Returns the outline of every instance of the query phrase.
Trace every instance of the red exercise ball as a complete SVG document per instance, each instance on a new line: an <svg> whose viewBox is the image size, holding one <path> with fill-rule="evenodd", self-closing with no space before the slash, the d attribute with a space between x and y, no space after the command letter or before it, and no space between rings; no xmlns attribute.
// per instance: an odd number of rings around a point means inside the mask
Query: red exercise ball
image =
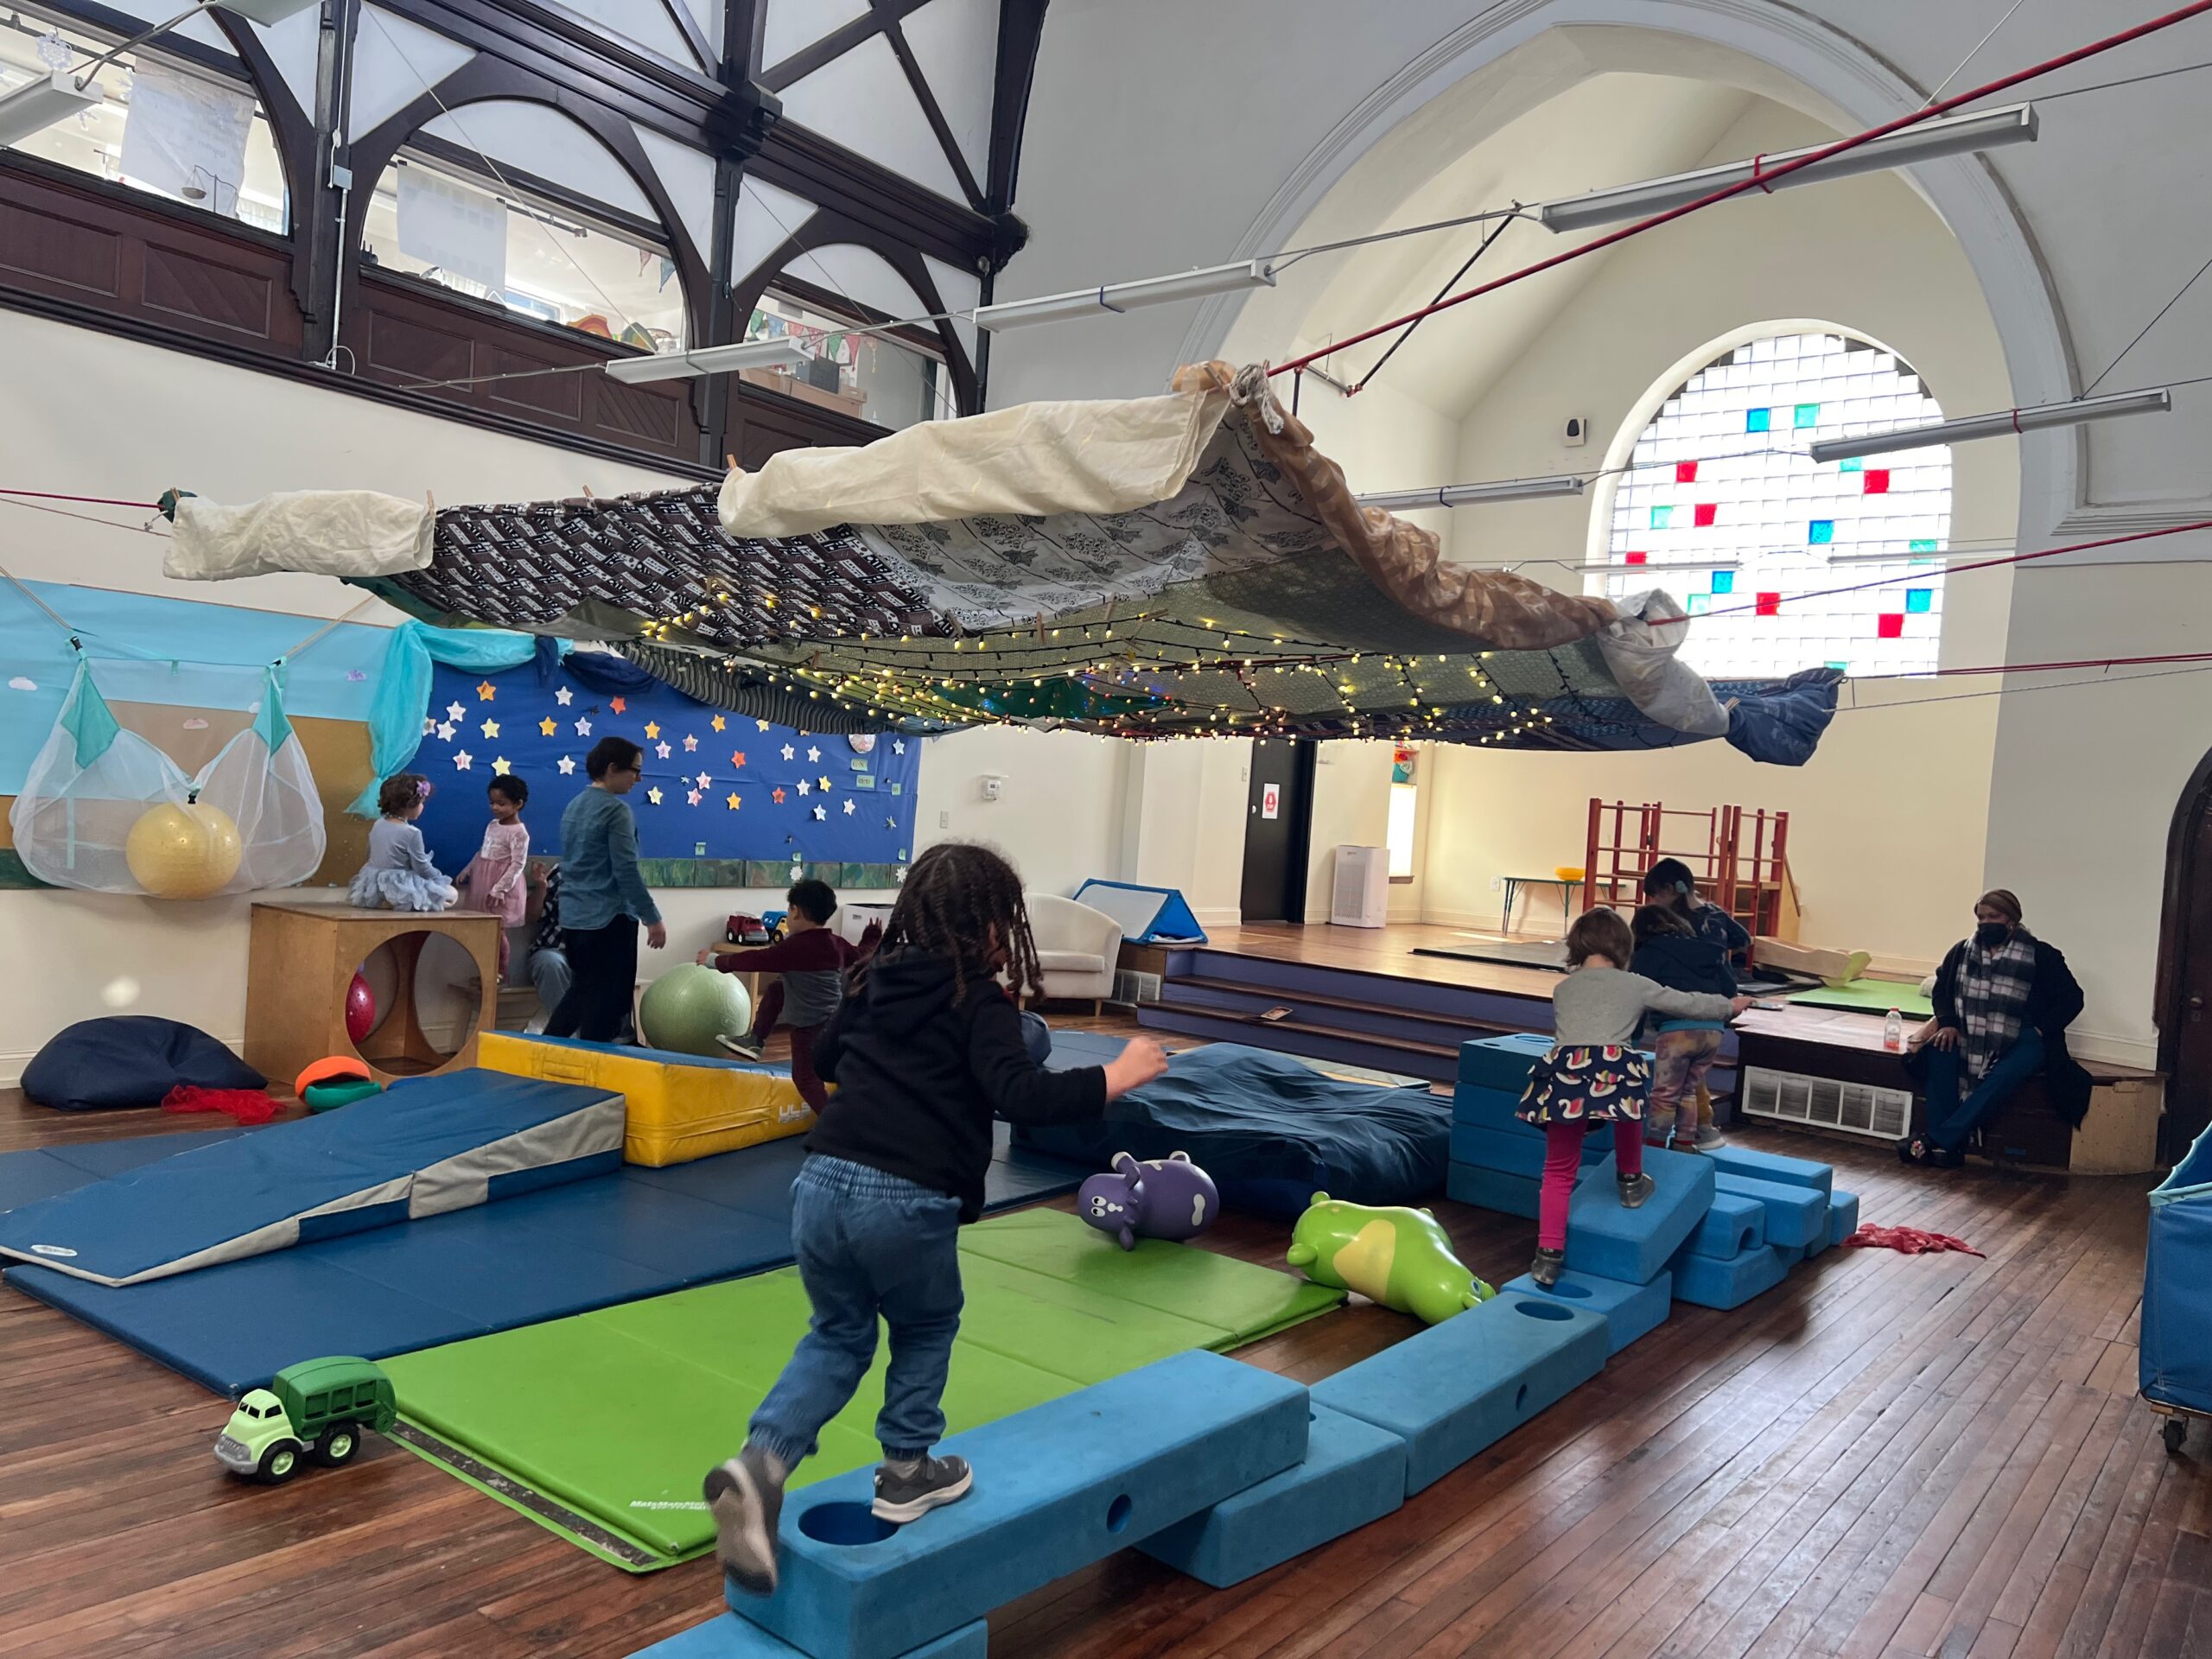
<svg viewBox="0 0 2212 1659"><path fill-rule="evenodd" d="M376 1021L376 1005L373 992L365 978L357 972L352 980L346 996L346 1025L349 1040L358 1045L373 1030Z"/></svg>

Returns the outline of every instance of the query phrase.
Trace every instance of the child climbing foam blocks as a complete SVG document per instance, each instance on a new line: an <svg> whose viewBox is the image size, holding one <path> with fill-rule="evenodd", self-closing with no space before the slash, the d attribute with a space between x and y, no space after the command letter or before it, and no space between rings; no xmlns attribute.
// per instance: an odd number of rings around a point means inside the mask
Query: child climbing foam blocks
<svg viewBox="0 0 2212 1659"><path fill-rule="evenodd" d="M1717 1177L1716 1190L1712 1205L1691 1237L1688 1248L1697 1255L1724 1259L1766 1243L1766 1211L1756 1198L1731 1192Z"/></svg>
<svg viewBox="0 0 2212 1659"><path fill-rule="evenodd" d="M1825 1236L1827 1226L1826 1191L1808 1187L1751 1179L1724 1172L1718 1175L1716 1185L1719 1193L1758 1203L1765 1213L1765 1243L1798 1250Z"/></svg>
<svg viewBox="0 0 2212 1659"><path fill-rule="evenodd" d="M1541 1176L1547 1149L1543 1134L1528 1125L1514 1122L1515 1133L1479 1124L1455 1122L1450 1133L1450 1156L1452 1162L1473 1165L1535 1179ZM1600 1133L1585 1134L1580 1160L1585 1166L1600 1160L1611 1150L1611 1127L1607 1125Z"/></svg>
<svg viewBox="0 0 2212 1659"><path fill-rule="evenodd" d="M1649 1285L1636 1285L1565 1269L1555 1284L1547 1291L1525 1274L1502 1288L1535 1297L1549 1297L1573 1307L1599 1313L1606 1319L1609 1330L1609 1353L1617 1353L1659 1325L1667 1318L1671 1297L1672 1274L1662 1271Z"/></svg>
<svg viewBox="0 0 2212 1659"><path fill-rule="evenodd" d="M904 1528L877 1521L869 1512L874 1470L859 1469L791 1491L780 1517L781 1585L766 1599L732 1594L734 1611L816 1659L891 1659L976 1620L992 1610L1296 1465L1307 1452L1308 1394L1297 1383L1210 1352L1191 1351L947 1439L939 1450L967 1458L976 1472L969 1495Z"/></svg>
<svg viewBox="0 0 2212 1659"><path fill-rule="evenodd" d="M812 1659L800 1649L732 1613L727 1613L632 1653L629 1659ZM988 1627L980 1618L908 1651L898 1659L988 1659Z"/></svg>
<svg viewBox="0 0 2212 1659"><path fill-rule="evenodd" d="M1537 1033L1521 1033L1471 1040L1461 1044L1457 1075L1458 1086L1508 1093L1517 1100L1524 1087L1529 1071L1535 1061L1547 1055L1554 1046L1550 1036Z"/></svg>
<svg viewBox="0 0 2212 1659"><path fill-rule="evenodd" d="M1304 1461L1139 1542L1141 1552L1217 1588L1235 1585L1401 1508L1406 1495L1407 1446L1394 1433L1316 1403L1311 1408Z"/></svg>
<svg viewBox="0 0 2212 1659"><path fill-rule="evenodd" d="M1313 1385L1313 1402L1389 1431L1407 1446L1406 1493L1410 1497L1602 1371L1610 1347L1606 1319L1550 1298L1508 1292L1389 1347Z"/></svg>
<svg viewBox="0 0 2212 1659"><path fill-rule="evenodd" d="M1675 1153L1647 1147L1643 1165L1656 1186L1643 1206L1631 1210L1620 1204L1614 1158L1586 1168L1570 1203L1566 1252L1567 1268L1638 1285L1651 1283L1703 1221L1715 1191L1714 1170L1705 1154Z"/></svg>
<svg viewBox="0 0 2212 1659"><path fill-rule="evenodd" d="M1725 1145L1700 1154L1709 1159L1718 1172L1752 1179L1815 1188L1826 1197L1833 1186L1833 1169L1826 1164Z"/></svg>
<svg viewBox="0 0 2212 1659"><path fill-rule="evenodd" d="M1801 1258L1797 1248L1764 1244L1726 1259L1696 1255L1686 1249L1671 1262L1674 1299L1698 1306L1726 1310L1739 1306L1780 1283L1792 1264Z"/></svg>
<svg viewBox="0 0 2212 1659"><path fill-rule="evenodd" d="M1536 1179L1455 1161L1447 1167L1446 1195L1455 1201L1505 1214L1533 1220L1537 1217L1540 1182Z"/></svg>

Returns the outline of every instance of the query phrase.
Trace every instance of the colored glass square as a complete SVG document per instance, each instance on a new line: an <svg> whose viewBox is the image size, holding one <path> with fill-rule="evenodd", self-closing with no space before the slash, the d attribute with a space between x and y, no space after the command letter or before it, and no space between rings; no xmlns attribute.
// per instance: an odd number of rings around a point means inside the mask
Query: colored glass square
<svg viewBox="0 0 2212 1659"><path fill-rule="evenodd" d="M1711 577L1711 589L1714 594L1722 594L1733 593L1734 571L1714 571Z"/></svg>
<svg viewBox="0 0 2212 1659"><path fill-rule="evenodd" d="M1717 504L1697 504L1694 508L1694 522L1695 526L1701 528L1713 526L1716 523Z"/></svg>
<svg viewBox="0 0 2212 1659"><path fill-rule="evenodd" d="M1890 492L1891 472L1887 469L1867 469L1863 474L1863 493L1866 494L1885 494Z"/></svg>
<svg viewBox="0 0 2212 1659"><path fill-rule="evenodd" d="M1697 480L1698 462L1694 460L1676 462L1675 480L1679 484L1693 483Z"/></svg>
<svg viewBox="0 0 2212 1659"><path fill-rule="evenodd" d="M1645 565L1648 562L1648 553L1641 550L1631 550L1625 553L1624 556L1625 564L1635 566Z"/></svg>
<svg viewBox="0 0 2212 1659"><path fill-rule="evenodd" d="M1853 457L1841 461L1839 464L1839 471L1845 474L1858 473L1863 471L1863 458Z"/></svg>
<svg viewBox="0 0 2212 1659"><path fill-rule="evenodd" d="M1816 545L1833 543L1834 533L1834 522L1830 519L1815 519L1809 522L1808 540L1809 543Z"/></svg>
<svg viewBox="0 0 2212 1659"><path fill-rule="evenodd" d="M1794 410L1793 426L1797 429L1804 429L1817 426L1821 407L1818 403L1797 404Z"/></svg>
<svg viewBox="0 0 2212 1659"><path fill-rule="evenodd" d="M1753 408L1746 411L1745 429L1748 433L1764 433L1770 430L1771 411L1769 408Z"/></svg>
<svg viewBox="0 0 2212 1659"><path fill-rule="evenodd" d="M1939 551L1939 542L1933 538L1912 539L1909 543L1909 551L1914 554L1932 554Z"/></svg>
<svg viewBox="0 0 2212 1659"><path fill-rule="evenodd" d="M1886 639L1900 639L1903 635L1904 619L1904 613L1889 613L1878 614L1877 618L1877 638Z"/></svg>
<svg viewBox="0 0 2212 1659"><path fill-rule="evenodd" d="M1775 592L1764 592L1757 594L1755 601L1755 613L1759 616L1771 617L1778 615L1782 595Z"/></svg>
<svg viewBox="0 0 2212 1659"><path fill-rule="evenodd" d="M1710 607L1711 601L1709 595L1693 594L1687 598L1687 608L1689 614L1694 616L1705 613Z"/></svg>
<svg viewBox="0 0 2212 1659"><path fill-rule="evenodd" d="M1905 609L1908 613L1929 613L1932 608L1932 589L1924 588L1911 588L1905 591Z"/></svg>
<svg viewBox="0 0 2212 1659"><path fill-rule="evenodd" d="M1849 673L1849 665L1847 661L1832 660L1824 664L1827 668L1840 673Z"/></svg>
<svg viewBox="0 0 2212 1659"><path fill-rule="evenodd" d="M1650 510L1649 527L1656 530L1669 527L1674 509L1671 505L1655 505Z"/></svg>

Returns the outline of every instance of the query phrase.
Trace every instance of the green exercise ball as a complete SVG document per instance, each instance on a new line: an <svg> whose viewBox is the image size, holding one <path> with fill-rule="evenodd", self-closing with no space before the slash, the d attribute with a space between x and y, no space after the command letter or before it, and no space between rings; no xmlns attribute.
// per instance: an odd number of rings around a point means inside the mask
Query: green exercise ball
<svg viewBox="0 0 2212 1659"><path fill-rule="evenodd" d="M742 1035L751 1028L751 1004L743 984L736 976L699 964L684 964L671 969L649 985L640 1004L641 1038L651 1047L696 1055L718 1057L727 1053L715 1040L721 1034Z"/></svg>

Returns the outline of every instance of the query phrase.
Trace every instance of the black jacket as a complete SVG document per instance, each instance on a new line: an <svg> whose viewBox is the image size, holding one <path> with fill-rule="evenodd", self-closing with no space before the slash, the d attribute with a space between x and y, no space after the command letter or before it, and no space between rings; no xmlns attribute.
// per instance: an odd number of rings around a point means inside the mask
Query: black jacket
<svg viewBox="0 0 2212 1659"><path fill-rule="evenodd" d="M2023 1018L2026 1026L2037 1031L2044 1044L2044 1076L2050 1104L2071 1127L2078 1128L2085 1117L2094 1084L2090 1074L2069 1056L2065 1032L2083 1009L2084 995L2057 947L2031 936L2036 959ZM1931 999L1938 1027L1963 1031L1963 1022L1958 1010L1958 987L1968 941L1961 940L1947 953L1937 973ZM1924 1046L1908 1061L1908 1071L1916 1078L1924 1076L1928 1047Z"/></svg>
<svg viewBox="0 0 2212 1659"><path fill-rule="evenodd" d="M1107 1103L1103 1068L1045 1071L1026 1052L1017 1008L986 970L969 969L964 999L956 1005L952 960L905 952L876 961L815 1041L812 1058L819 1075L837 1085L807 1143L810 1152L873 1167L957 1198L963 1224L980 1216L993 1147L993 1116L1017 1123L1045 1124L1097 1119Z"/></svg>
<svg viewBox="0 0 2212 1659"><path fill-rule="evenodd" d="M1738 982L1722 944L1705 938L1662 935L1654 937L1635 951L1630 970L1673 989L1733 997L1738 995Z"/></svg>

